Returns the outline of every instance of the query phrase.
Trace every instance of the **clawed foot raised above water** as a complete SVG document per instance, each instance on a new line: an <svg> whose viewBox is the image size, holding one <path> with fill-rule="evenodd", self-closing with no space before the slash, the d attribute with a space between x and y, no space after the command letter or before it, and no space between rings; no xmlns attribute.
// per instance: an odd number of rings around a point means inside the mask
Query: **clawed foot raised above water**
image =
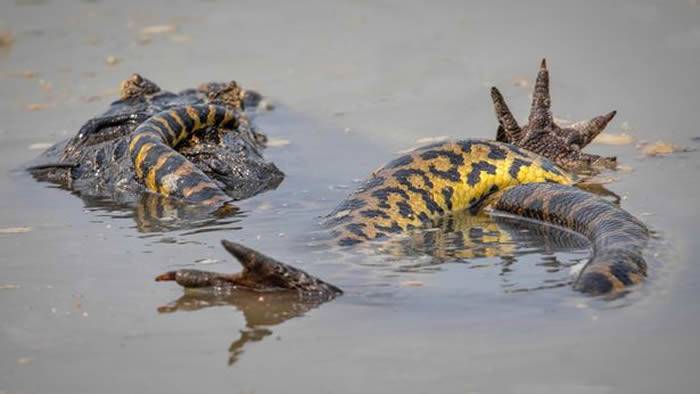
<svg viewBox="0 0 700 394"><path fill-rule="evenodd" d="M563 128L556 124L550 109L551 103L549 88L549 73L545 59L543 59L536 80L532 99L531 110L527 124L521 127L518 123L508 107L501 93L496 87L492 87L491 94L499 126L497 133L497 140L503 142L510 143L546 157L563 167L575 172L598 172L605 169L615 169L617 164L616 157L604 157L591 154L583 153L582 149L591 142L602 131L615 115L616 110L589 120L575 123Z"/></svg>
<svg viewBox="0 0 700 394"><path fill-rule="evenodd" d="M167 272L156 277L156 281L173 281L186 288L202 288L207 287L244 289L261 292L276 291L293 291L304 297L316 300L329 300L341 294L342 290L311 275L301 270L273 259L245 246L229 241L223 240L222 243L225 249L235 257L244 268L240 273L227 274L188 269Z"/></svg>

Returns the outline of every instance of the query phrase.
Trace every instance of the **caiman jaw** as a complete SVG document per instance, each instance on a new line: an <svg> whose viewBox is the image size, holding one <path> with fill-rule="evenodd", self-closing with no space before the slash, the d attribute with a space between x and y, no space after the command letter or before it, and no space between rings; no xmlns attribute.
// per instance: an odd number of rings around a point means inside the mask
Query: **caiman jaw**
<svg viewBox="0 0 700 394"><path fill-rule="evenodd" d="M222 242L225 249L235 257L244 268L240 273L228 274L186 269L167 272L156 277L156 281L173 281L186 288L216 287L221 288L238 288L264 292L269 291L293 291L304 297L316 300L330 300L341 294L342 290L335 286L325 282L301 270L285 264L242 245L224 240Z"/></svg>
<svg viewBox="0 0 700 394"><path fill-rule="evenodd" d="M575 172L598 172L604 169L616 169L616 157L603 157L596 155L584 153L580 151L593 140L602 131L615 115L615 111L585 121L577 122L563 128L555 123L550 109L551 103L549 88L549 72L544 58L541 63L535 84L530 113L527 125L520 127L507 105L502 95L496 87L492 87L491 94L497 119L499 123L496 140L513 144L548 158L563 167Z"/></svg>

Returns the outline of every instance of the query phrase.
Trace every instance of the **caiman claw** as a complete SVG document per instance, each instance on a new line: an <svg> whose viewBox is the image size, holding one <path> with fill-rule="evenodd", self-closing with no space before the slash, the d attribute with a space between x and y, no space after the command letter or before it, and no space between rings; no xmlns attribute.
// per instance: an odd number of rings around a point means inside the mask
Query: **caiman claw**
<svg viewBox="0 0 700 394"><path fill-rule="evenodd" d="M584 172L597 173L606 169L613 169L617 167L616 157L603 157L582 152L583 148L592 142L595 137L600 134L615 115L615 111L567 126L561 127L556 123L551 111L551 101L549 85L549 71L543 58L536 78L528 123L523 126L519 125L509 108L503 96L496 87L492 87L491 94L495 112L499 125L497 132L497 140L515 145L548 158L563 167L575 172Z"/></svg>
<svg viewBox="0 0 700 394"><path fill-rule="evenodd" d="M222 242L225 249L235 257L244 268L240 273L227 274L187 269L167 272L156 277L156 281L173 281L186 288L199 288L208 287L244 289L263 292L270 291L294 291L305 297L311 297L329 300L342 293L342 290L335 286L325 282L301 270L281 262L242 245L224 240Z"/></svg>

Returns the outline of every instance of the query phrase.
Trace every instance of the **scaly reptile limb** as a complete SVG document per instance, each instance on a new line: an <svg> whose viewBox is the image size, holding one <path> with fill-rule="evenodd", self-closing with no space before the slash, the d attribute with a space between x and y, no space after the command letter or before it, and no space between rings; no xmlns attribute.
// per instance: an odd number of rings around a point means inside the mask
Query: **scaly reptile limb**
<svg viewBox="0 0 700 394"><path fill-rule="evenodd" d="M499 125L497 133L497 141L510 143L553 160L557 164L569 170L576 172L598 172L604 169L615 169L617 164L616 157L602 157L580 151L588 144L602 131L615 115L617 111L613 111L586 121L578 122L563 128L556 124L550 110L551 102L549 87L549 72L544 58L540 66L535 84L528 124L520 127L497 87L491 87L491 95Z"/></svg>
<svg viewBox="0 0 700 394"><path fill-rule="evenodd" d="M225 274L196 270L186 269L168 272L156 277L156 281L174 281L180 285L187 288L217 287L222 288L239 288L260 291L295 291L306 298L326 301L334 298L338 295L342 294L342 290L315 277L301 270L285 264L242 245L224 240L222 242L225 249L235 257L243 267L242 272L231 274Z"/></svg>

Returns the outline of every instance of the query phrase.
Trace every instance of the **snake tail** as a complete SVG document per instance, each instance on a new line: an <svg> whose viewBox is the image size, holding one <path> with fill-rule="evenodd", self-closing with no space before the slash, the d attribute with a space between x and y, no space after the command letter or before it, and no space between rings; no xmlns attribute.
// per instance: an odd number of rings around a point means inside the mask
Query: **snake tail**
<svg viewBox="0 0 700 394"><path fill-rule="evenodd" d="M612 294L621 292L628 286L640 283L646 276L646 263L642 253L649 237L649 231L645 225L629 213L613 204L595 195L571 186L548 183L532 183L511 187L495 197L489 206L496 210L557 225L577 232L588 238L592 245L592 253L589 260L576 278L573 285L574 289L590 295Z"/></svg>

